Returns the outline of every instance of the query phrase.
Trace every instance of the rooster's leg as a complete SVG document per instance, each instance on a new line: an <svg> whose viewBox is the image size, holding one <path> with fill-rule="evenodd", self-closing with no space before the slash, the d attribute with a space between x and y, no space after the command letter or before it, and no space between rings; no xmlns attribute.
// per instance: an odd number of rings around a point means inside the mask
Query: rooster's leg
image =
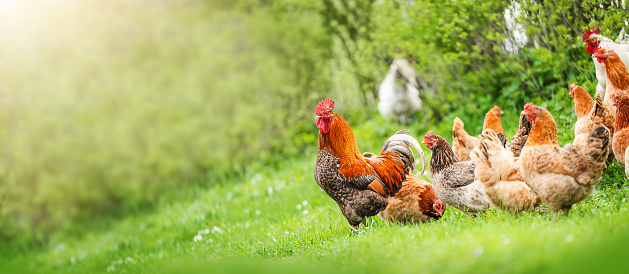
<svg viewBox="0 0 629 274"><path fill-rule="evenodd" d="M356 232L358 232L359 228L359 225L355 225L357 226L352 226L353 230Z"/></svg>

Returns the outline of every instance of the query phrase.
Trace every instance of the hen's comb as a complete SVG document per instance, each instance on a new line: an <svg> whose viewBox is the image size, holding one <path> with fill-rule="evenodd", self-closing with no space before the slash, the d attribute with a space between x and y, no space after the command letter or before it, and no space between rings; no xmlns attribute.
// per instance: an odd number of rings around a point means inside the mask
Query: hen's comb
<svg viewBox="0 0 629 274"><path fill-rule="evenodd" d="M430 137L431 136L433 135L433 130L429 130L425 136L424 139L426 142Z"/></svg>
<svg viewBox="0 0 629 274"><path fill-rule="evenodd" d="M600 28L596 27L598 28L593 29L589 29L584 32L582 37L582 41L584 42L588 41L591 35L594 34L600 34Z"/></svg>
<svg viewBox="0 0 629 274"><path fill-rule="evenodd" d="M526 110L534 106L532 102L529 102L531 103L527 103L524 107L524 110Z"/></svg>
<svg viewBox="0 0 629 274"><path fill-rule="evenodd" d="M316 114L318 115L322 115L326 110L330 110L334 108L334 101L326 98L326 99L321 101L317 107L316 110Z"/></svg>

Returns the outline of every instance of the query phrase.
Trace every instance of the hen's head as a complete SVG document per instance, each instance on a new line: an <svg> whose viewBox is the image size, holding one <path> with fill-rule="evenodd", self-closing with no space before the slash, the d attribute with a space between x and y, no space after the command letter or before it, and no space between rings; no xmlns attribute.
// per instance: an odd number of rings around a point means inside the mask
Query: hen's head
<svg viewBox="0 0 629 274"><path fill-rule="evenodd" d="M501 117L502 113L503 115L504 113L498 106L494 106L491 110L497 117Z"/></svg>
<svg viewBox="0 0 629 274"><path fill-rule="evenodd" d="M610 55L613 51L609 51L603 48L598 48L591 57L596 58L599 63L604 63L605 61Z"/></svg>
<svg viewBox="0 0 629 274"><path fill-rule="evenodd" d="M541 108L537 106L533 105L533 103L527 103L524 108L524 112L527 116L529 121L533 122L537 117L541 111Z"/></svg>
<svg viewBox="0 0 629 274"><path fill-rule="evenodd" d="M569 92L570 96L574 99L575 98L574 94L575 90L577 87L578 86L574 83L573 83L569 85Z"/></svg>
<svg viewBox="0 0 629 274"><path fill-rule="evenodd" d="M431 131L428 131L424 138L422 142L422 144L426 144L427 148L431 150L432 150L435 145L437 142L437 138L435 134L434 135L433 130L429 130Z"/></svg>
<svg viewBox="0 0 629 274"><path fill-rule="evenodd" d="M600 42L596 37L592 37L592 34L600 34L600 30L598 27L594 29L589 29L585 31L582 37L582 39L585 45L587 45L586 50L589 54L594 54L599 46Z"/></svg>
<svg viewBox="0 0 629 274"><path fill-rule="evenodd" d="M620 105L624 105L623 106L629 105L629 97L623 94L618 93L614 95L613 100L613 105L617 107Z"/></svg>
<svg viewBox="0 0 629 274"><path fill-rule="evenodd" d="M331 123L335 114L332 110L334 107L334 101L326 98L326 99L320 102L316 109L317 127L321 132L325 134L329 133Z"/></svg>
<svg viewBox="0 0 629 274"><path fill-rule="evenodd" d="M439 217L443 216L443 214L445 210L446 207L444 203L439 200L437 200L433 205L433 209L435 213L436 216Z"/></svg>

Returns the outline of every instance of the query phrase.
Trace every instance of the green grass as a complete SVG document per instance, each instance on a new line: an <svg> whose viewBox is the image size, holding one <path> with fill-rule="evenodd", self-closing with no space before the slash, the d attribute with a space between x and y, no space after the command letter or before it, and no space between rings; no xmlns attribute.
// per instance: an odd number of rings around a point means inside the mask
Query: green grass
<svg viewBox="0 0 629 274"><path fill-rule="evenodd" d="M215 187L191 190L177 202L160 205L153 211L129 217L106 226L74 235L56 234L46 247L0 259L0 272L62 272L85 273L113 271L117 273L194 272L241 272L288 272L314 265L333 272L553 272L597 270L603 267L613 271L627 266L625 246L629 240L629 208L625 203L629 188L621 166L615 163L606 171L602 182L592 196L575 206L568 218L560 217L553 222L549 213L535 212L516 216L494 209L488 211L487 215L472 219L449 206L441 221L412 225L388 224L376 217L369 220L369 226L356 233L352 231L336 205L313 181L313 168L316 151L309 148L301 158L281 160L270 166L252 166L249 173L240 180L211 185ZM195 235L202 236L195 242Z"/></svg>

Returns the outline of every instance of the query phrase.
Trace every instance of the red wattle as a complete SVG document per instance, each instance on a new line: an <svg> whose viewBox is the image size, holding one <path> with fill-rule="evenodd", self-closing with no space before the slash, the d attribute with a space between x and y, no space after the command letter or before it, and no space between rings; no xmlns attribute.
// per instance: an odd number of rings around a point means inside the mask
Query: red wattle
<svg viewBox="0 0 629 274"><path fill-rule="evenodd" d="M325 121L324 120L323 118L319 118L317 121L317 127L321 132L325 134L329 133L329 128L330 130L329 123Z"/></svg>

